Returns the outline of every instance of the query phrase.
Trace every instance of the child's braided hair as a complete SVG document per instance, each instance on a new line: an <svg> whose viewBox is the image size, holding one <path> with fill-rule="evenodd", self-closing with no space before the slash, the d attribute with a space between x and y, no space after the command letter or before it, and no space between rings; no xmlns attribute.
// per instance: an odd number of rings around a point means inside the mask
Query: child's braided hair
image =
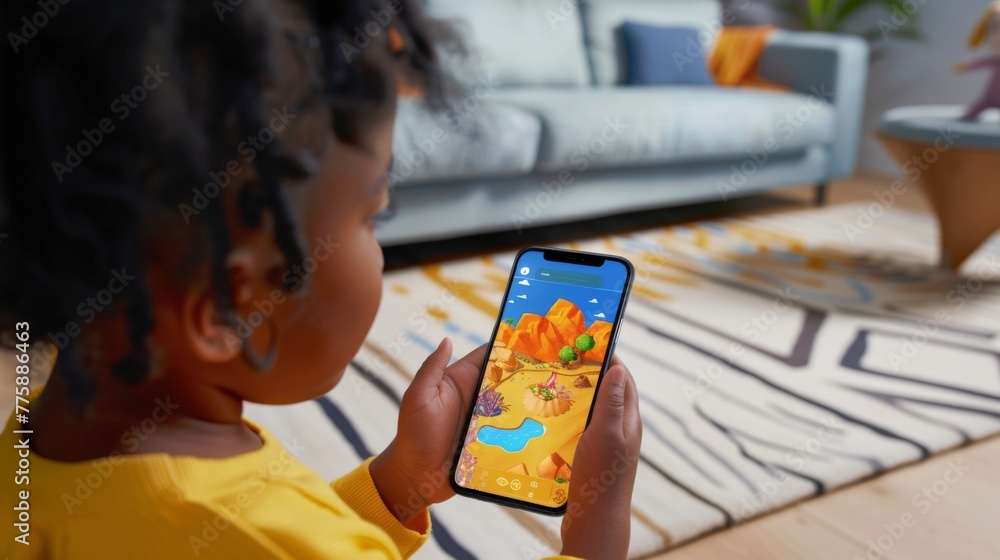
<svg viewBox="0 0 1000 560"><path fill-rule="evenodd" d="M76 0L64 4L56 0L4 0L0 17L11 44L0 56L0 143L0 332L11 332L16 322L29 321L33 340L62 340L58 366L69 387L71 400L78 414L92 397L95 383L79 361L79 340L65 334L70 320L82 325L81 303L108 285L112 270L136 277L113 303L127 321L130 352L112 368L114 377L129 385L141 382L152 366L146 340L154 325L149 288L143 280L144 264L155 258L143 240L173 235L188 264L209 263L218 305L233 320L223 258L231 250L222 203L209 204L195 213L179 211L208 180L236 157L239 140L263 131L273 109L327 119L336 137L347 143L360 143L365 127L384 116L394 100L399 78L421 91L430 104L440 104L452 83L440 68L431 39L453 38L442 25L423 19L412 0ZM307 176L313 170L269 145L252 159L252 184L240 191L240 220L254 228L266 211L274 224L276 241L288 262L300 262L304 254L296 222L286 203L280 178Z"/></svg>

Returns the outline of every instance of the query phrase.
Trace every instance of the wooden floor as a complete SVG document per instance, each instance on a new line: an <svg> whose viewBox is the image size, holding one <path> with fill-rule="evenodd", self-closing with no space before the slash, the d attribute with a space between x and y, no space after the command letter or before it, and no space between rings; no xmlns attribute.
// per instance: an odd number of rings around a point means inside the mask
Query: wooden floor
<svg viewBox="0 0 1000 560"><path fill-rule="evenodd" d="M748 522L737 527L710 534L669 552L648 557L657 560L780 559L880 560L895 559L1000 559L1000 437L994 437L891 472L880 477L853 485ZM874 202L874 193L889 188L890 180L866 178L836 184L831 187L829 204ZM899 199L899 207L928 211L927 200L912 188ZM812 190L802 189L788 193L790 199L806 201L812 196ZM925 491L934 501L923 496Z"/></svg>

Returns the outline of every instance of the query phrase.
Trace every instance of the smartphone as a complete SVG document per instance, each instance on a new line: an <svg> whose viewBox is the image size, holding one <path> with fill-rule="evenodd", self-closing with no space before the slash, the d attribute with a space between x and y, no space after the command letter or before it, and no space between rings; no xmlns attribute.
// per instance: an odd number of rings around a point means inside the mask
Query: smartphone
<svg viewBox="0 0 1000 560"><path fill-rule="evenodd" d="M590 420L592 404L610 362L634 275L634 268L628 260L618 256L530 246L517 253L492 337L488 354L480 374L476 399L466 418L464 435L456 453L451 483L457 494L550 515L565 514L577 443Z"/></svg>

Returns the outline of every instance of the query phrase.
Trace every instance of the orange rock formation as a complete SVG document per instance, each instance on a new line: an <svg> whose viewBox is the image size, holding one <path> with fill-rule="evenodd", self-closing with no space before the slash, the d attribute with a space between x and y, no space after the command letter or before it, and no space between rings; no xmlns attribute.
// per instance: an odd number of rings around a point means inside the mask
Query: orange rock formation
<svg viewBox="0 0 1000 560"><path fill-rule="evenodd" d="M526 476L529 474L526 466L523 462L510 467L506 469L506 472L514 473Z"/></svg>
<svg viewBox="0 0 1000 560"><path fill-rule="evenodd" d="M537 470L539 477L550 479L562 478L566 480L571 480L571 466L557 453L552 453L538 464Z"/></svg>
<svg viewBox="0 0 1000 560"><path fill-rule="evenodd" d="M596 320L586 329L583 312L574 304L564 299L558 299L544 316L532 313L524 313L514 328L502 322L497 334L497 340L505 344L506 348L531 357L543 362L560 362L559 351L567 345L575 348L575 341L579 335L585 333L595 337L595 347L581 355L581 359L597 362L603 362L610 338L611 324L605 321Z"/></svg>

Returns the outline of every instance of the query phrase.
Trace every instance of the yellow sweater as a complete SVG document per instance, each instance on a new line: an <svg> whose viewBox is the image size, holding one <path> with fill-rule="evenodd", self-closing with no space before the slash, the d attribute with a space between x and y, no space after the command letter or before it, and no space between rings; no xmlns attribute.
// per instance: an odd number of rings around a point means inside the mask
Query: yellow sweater
<svg viewBox="0 0 1000 560"><path fill-rule="evenodd" d="M430 532L430 515L425 509L410 524L416 531L403 526L384 505L369 473L370 459L330 485L294 457L295 441L286 442L291 452L262 427L245 422L263 441L261 449L222 460L154 454L135 455L80 462L50 461L26 450L12 417L0 437L0 452L4 472L0 479L0 503L4 513L0 554L11 560L44 559L320 559L397 559L411 556L426 540ZM25 526L15 526L24 510L21 491L28 491L28 527L27 546L17 541ZM30 463L26 473L18 476L19 453L27 453Z"/></svg>

